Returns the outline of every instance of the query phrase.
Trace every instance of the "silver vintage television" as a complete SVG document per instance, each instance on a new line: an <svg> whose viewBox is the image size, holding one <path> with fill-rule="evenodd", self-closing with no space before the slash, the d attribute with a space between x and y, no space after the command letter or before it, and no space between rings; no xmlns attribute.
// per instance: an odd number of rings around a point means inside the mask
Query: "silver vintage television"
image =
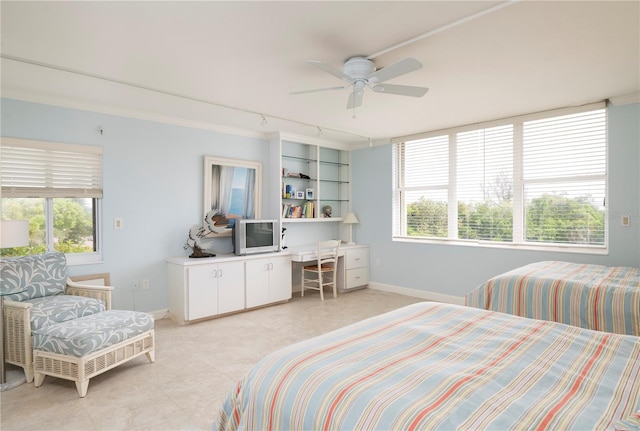
<svg viewBox="0 0 640 431"><path fill-rule="evenodd" d="M232 238L235 255L245 255L259 253L275 252L280 251L280 244L281 232L279 220L273 219L236 219L232 231Z"/></svg>

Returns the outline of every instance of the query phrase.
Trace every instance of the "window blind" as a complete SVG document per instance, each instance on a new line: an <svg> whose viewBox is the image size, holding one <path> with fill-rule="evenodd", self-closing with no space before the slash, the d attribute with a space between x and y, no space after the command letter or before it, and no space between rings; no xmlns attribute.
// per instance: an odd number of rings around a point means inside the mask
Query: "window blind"
<svg viewBox="0 0 640 431"><path fill-rule="evenodd" d="M406 233L411 236L446 237L448 230L448 202L449 166L449 136L443 135L405 143L403 147L404 159L403 182L402 191L405 202L414 204L407 207L406 220Z"/></svg>
<svg viewBox="0 0 640 431"><path fill-rule="evenodd" d="M605 244L605 227L604 212L606 184L606 113L604 109L526 122L523 123L523 180L525 211L525 240L532 242L549 242L569 244Z"/></svg>
<svg viewBox="0 0 640 431"><path fill-rule="evenodd" d="M601 248L607 245L607 224L605 206L607 183L607 131L605 102L577 107L566 108L394 139L394 213L393 225L395 238L428 238L513 244L552 245L564 249L569 245L580 248L585 246Z"/></svg>
<svg viewBox="0 0 640 431"><path fill-rule="evenodd" d="M37 141L2 137L0 148L0 181L3 197L21 198L28 197L77 197L102 198L103 194L102 185L102 147L93 146Z"/></svg>
<svg viewBox="0 0 640 431"><path fill-rule="evenodd" d="M509 124L503 126L477 129L456 134L457 162L456 190L458 209L458 238L463 239L505 241L512 241L512 225L513 213L512 209L513 187L513 126Z"/></svg>

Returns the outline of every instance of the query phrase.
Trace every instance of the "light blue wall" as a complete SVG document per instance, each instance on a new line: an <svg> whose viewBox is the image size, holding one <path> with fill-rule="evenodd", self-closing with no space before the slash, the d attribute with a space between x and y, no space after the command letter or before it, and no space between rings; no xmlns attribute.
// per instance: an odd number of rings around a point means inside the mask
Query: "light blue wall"
<svg viewBox="0 0 640 431"><path fill-rule="evenodd" d="M361 223L353 227L355 242L370 244L371 258L371 281L394 286L422 290L450 295L462 296L488 278L522 265L541 260L558 260L624 266L640 266L640 176L638 166L640 158L640 105L634 104L609 108L609 203L609 254L604 256L569 253L553 253L480 247L392 242L392 184L391 167L392 146L388 145L352 151L352 208ZM620 214L631 215L632 227L620 227Z"/></svg>
<svg viewBox="0 0 640 431"><path fill-rule="evenodd" d="M269 147L264 140L166 124L6 99L1 99L1 136L103 146L104 150L104 188L103 211L104 263L72 267L72 275L109 272L114 286L114 308L154 311L168 308L164 259L169 256L188 255L182 246L191 225L201 223L203 191L203 155L262 161L263 165L263 186L267 188ZM391 241L391 145L369 148L352 152L352 208L361 221L353 227L354 240L371 245L371 280L375 282L460 296L491 276L533 261L555 259L616 265L638 265L640 261L640 174L637 167L640 157L640 104L610 108L609 118L610 138L609 170L611 227L610 232L610 254L606 256L532 252L482 248L400 243ZM287 245L301 244L336 236L336 225L324 223L312 224L288 224ZM130 288L132 282L144 279L149 278L151 289L134 294ZM632 215L632 227L620 228L619 213ZM114 230L113 221L117 217L123 218L124 230ZM103 136L98 133L99 126L105 130Z"/></svg>
<svg viewBox="0 0 640 431"><path fill-rule="evenodd" d="M202 223L203 203L203 155L262 161L263 165L263 186L267 180L269 148L267 141L172 125L6 99L2 99L2 136L103 146L103 215L104 263L70 267L71 275L109 272L114 286L113 307L149 311L166 309L168 303L164 261L166 257L189 255L183 248L190 226ZM145 278L150 280L150 289L134 293L129 286L135 281L140 282ZM123 218L123 230L114 230L115 217ZM99 126L105 130L103 136L98 132Z"/></svg>

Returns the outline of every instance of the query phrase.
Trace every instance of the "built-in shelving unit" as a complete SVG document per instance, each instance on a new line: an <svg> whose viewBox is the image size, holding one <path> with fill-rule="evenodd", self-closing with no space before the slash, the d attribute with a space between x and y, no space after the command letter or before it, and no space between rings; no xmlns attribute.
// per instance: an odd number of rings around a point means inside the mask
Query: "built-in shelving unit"
<svg viewBox="0 0 640 431"><path fill-rule="evenodd" d="M349 208L350 192L349 181L350 177L349 162L349 152L298 139L290 139L280 135L271 141L272 159L273 164L279 167L279 191L277 199L272 199L277 203L278 209L274 203L270 212L277 213L283 223L326 222L337 222L342 220ZM327 206L331 208L330 217L326 216ZM276 161L275 152L278 156Z"/></svg>

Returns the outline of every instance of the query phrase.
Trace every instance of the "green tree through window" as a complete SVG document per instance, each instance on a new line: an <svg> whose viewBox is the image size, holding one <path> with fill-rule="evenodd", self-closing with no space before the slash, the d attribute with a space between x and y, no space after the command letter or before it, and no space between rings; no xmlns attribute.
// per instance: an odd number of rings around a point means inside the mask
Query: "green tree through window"
<svg viewBox="0 0 640 431"><path fill-rule="evenodd" d="M607 152L606 111L603 103L491 122L484 125L468 126L425 134L420 137L394 144L393 160L394 172L394 238L414 238L553 246L599 247L606 246L607 224L605 203L607 186L606 158Z"/></svg>

